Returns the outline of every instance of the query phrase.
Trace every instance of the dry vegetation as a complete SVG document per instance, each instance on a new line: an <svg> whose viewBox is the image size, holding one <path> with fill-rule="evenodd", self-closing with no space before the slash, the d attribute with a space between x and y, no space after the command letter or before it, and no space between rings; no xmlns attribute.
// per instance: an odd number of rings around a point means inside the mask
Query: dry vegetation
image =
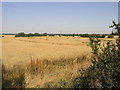
<svg viewBox="0 0 120 90"><path fill-rule="evenodd" d="M18 37L16 38L12 36L6 36L2 38L2 46L3 52L2 50L3 70L3 87L27 87L31 88L31 87L35 88L46 87L61 87L62 84L66 84L65 83L70 81L79 74L79 69L84 67L85 68L89 66L91 62L91 49L87 44L89 43L89 39L87 38L73 37L56 37L58 36L50 37ZM102 43L104 43L109 40L114 40L112 39L102 39ZM63 81L65 80L66 82Z"/></svg>

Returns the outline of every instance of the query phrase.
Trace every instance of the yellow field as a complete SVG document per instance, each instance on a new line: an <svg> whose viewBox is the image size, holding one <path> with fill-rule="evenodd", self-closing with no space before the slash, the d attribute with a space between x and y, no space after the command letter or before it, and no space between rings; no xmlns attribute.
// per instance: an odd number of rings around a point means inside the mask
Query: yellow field
<svg viewBox="0 0 120 90"><path fill-rule="evenodd" d="M25 87L48 87L48 83L49 84L52 82L54 82L54 84L60 81L61 80L72 80L72 78L77 76L78 75L78 71L80 68L89 66L90 64L91 49L87 44L89 43L89 39L88 38L74 37L56 37L58 36L50 37L19 37L15 38L14 36L6 36L2 38L2 57L3 63L7 69L13 68L18 65L22 65L19 67L24 67L24 70L27 70L29 67L29 70L25 72L25 83L26 81ZM106 39L104 39L103 44L105 40ZM38 74L34 74L34 72L36 73ZM33 72L32 74L30 73Z"/></svg>
<svg viewBox="0 0 120 90"><path fill-rule="evenodd" d="M9 64L7 66L19 63L20 62L28 62L31 58L36 59L44 60L43 59L55 60L61 57L67 58L74 57L80 55L85 55L90 53L90 48L85 44L87 44L89 40L87 38L83 38L63 37L21 37L17 38L11 37L4 37L2 43L3 41L3 60L4 64Z"/></svg>

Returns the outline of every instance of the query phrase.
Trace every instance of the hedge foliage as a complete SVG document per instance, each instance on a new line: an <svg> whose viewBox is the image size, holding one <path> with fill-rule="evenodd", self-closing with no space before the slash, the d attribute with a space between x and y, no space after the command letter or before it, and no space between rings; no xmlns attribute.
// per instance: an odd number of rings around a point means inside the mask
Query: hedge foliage
<svg viewBox="0 0 120 90"><path fill-rule="evenodd" d="M23 32L16 34L15 37L27 37L40 36L56 36L54 35L62 36L74 36L72 37L76 36L83 37L88 37L101 38L105 38L106 34L52 34L42 33L44 34L34 33L35 34L32 33L26 34Z"/></svg>
<svg viewBox="0 0 120 90"><path fill-rule="evenodd" d="M116 24L113 20L113 25L111 27L115 29L116 30L117 30L119 37L117 40L116 38L116 43L115 43L108 41L106 46L101 46L100 43L101 41L97 38L90 38L90 44L89 44L92 49L92 50L93 55L92 62L91 66L86 69L84 69L80 70L81 76L77 77L74 81L74 88L115 88L120 87L120 28L120 24Z"/></svg>

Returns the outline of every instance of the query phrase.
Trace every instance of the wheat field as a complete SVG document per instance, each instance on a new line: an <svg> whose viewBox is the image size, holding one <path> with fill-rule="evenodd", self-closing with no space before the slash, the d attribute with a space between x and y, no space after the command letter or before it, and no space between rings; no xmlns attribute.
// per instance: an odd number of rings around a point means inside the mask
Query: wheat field
<svg viewBox="0 0 120 90"><path fill-rule="evenodd" d="M20 74L20 72L23 71L25 72L24 75L24 79L25 85L23 86L28 88L53 87L57 87L59 81L62 80L70 81L71 80L79 74L79 72L78 72L81 68L85 68L89 66L91 62L91 48L88 46L89 42L89 38L73 37L63 37L65 36L60 37L56 36L40 37L19 37L15 38L14 35L7 35L2 38L0 38L2 41L2 55L1 59L3 64L8 71L10 71L11 68L13 70L13 74L11 76L13 78L18 78L17 74ZM10 77L8 77L5 73L5 80L10 80ZM21 71L17 72L17 69L15 68L22 68ZM107 40L105 39L104 38L103 43Z"/></svg>
<svg viewBox="0 0 120 90"><path fill-rule="evenodd" d="M26 62L27 64L31 58L36 59L40 59L40 60L44 59L55 60L61 57L67 58L74 57L80 55L85 55L90 53L90 49L89 46L85 45L89 42L89 39L85 38L63 37L21 37L17 38L11 37L4 37L2 41L3 55L3 63L7 65L8 66L22 62Z"/></svg>

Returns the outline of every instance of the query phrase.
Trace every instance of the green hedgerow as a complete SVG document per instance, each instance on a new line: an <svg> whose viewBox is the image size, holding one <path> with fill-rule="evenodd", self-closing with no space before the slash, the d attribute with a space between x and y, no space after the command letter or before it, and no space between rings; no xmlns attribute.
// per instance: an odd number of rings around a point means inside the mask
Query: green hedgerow
<svg viewBox="0 0 120 90"><path fill-rule="evenodd" d="M113 22L113 27L114 25L115 29L117 29L119 33L119 37L116 41L116 43L113 43L109 41L108 43L107 41L107 46L101 47L100 44L100 40L99 40L96 38L90 38L90 45L92 49L93 52L92 65L86 69L84 69L80 70L81 76L75 79L74 82L74 88L113 88L120 87L120 24L117 24Z"/></svg>

